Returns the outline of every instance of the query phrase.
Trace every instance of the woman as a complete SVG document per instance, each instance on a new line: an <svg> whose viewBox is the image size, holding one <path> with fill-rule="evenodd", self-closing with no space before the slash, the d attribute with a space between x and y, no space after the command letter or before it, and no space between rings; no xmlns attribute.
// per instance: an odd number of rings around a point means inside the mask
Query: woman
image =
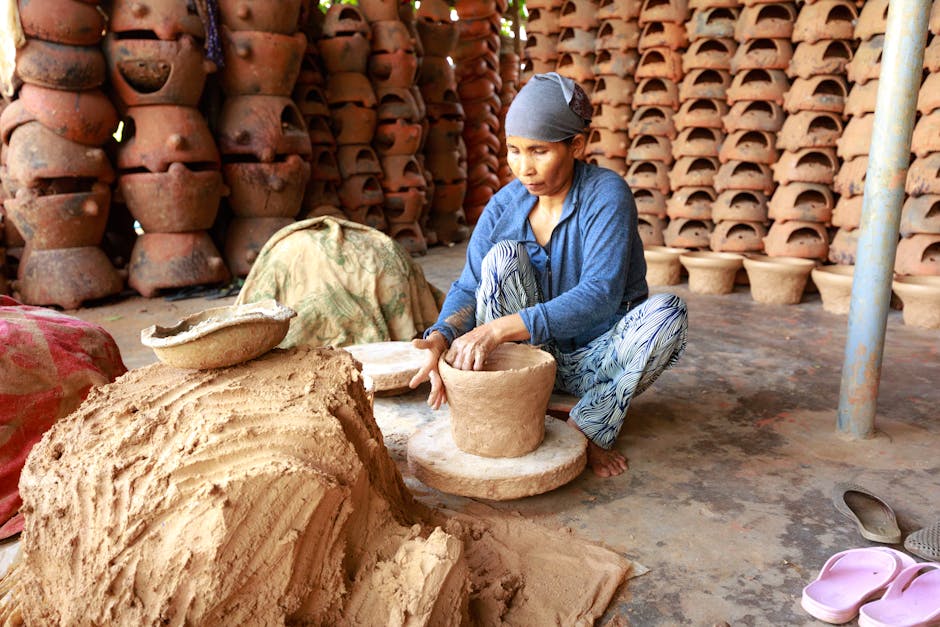
<svg viewBox="0 0 940 627"><path fill-rule="evenodd" d="M505 119L509 165L516 178L491 198L472 234L462 274L449 291L437 322L413 345L429 351L428 361L411 381L411 388L430 379L429 405L437 410L447 397L437 367L442 353L455 368L480 371L488 354L503 342L529 342L549 351L557 360L556 387L580 397L567 421L589 438L588 463L599 476L620 475L627 467L626 458L612 448L625 418L630 399L641 392L678 359L685 347L687 320L686 304L672 294L647 295L646 270L633 196L623 179L612 171L580 162L592 109L585 93L576 83L553 72L532 77L516 96Z"/></svg>

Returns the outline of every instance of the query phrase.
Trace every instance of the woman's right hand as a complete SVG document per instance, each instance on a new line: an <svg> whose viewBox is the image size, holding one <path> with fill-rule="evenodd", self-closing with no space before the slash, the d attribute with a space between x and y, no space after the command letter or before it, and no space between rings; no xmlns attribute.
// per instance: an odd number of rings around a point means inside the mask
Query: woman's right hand
<svg viewBox="0 0 940 627"><path fill-rule="evenodd" d="M425 381L430 380L431 390L427 402L429 406L436 410L447 401L445 389L438 368L439 360L442 354L448 349L447 342L443 335L435 331L429 335L427 339L412 339L412 345L416 348L428 351L426 362L409 382L409 387L413 389Z"/></svg>

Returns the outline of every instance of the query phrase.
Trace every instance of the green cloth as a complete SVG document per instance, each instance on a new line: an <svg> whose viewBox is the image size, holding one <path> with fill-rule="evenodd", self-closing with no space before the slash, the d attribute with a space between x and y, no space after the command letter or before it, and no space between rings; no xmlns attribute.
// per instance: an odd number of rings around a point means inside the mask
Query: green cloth
<svg viewBox="0 0 940 627"><path fill-rule="evenodd" d="M261 250L236 300L240 304L272 298L298 311L281 346L342 346L371 342L411 340L436 321L443 298L443 293L427 282L421 269L398 243L384 234L365 225L327 216L300 221L282 229L272 236Z"/></svg>

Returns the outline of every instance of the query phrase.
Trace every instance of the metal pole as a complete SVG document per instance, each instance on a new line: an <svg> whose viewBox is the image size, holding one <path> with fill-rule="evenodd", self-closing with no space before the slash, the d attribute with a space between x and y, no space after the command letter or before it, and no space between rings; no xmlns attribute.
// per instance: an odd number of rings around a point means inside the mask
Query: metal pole
<svg viewBox="0 0 940 627"><path fill-rule="evenodd" d="M889 9L866 180L848 323L837 424L838 430L856 438L870 437L873 433L895 256L899 231L900 211L910 156L911 140L922 73L930 0L891 0Z"/></svg>

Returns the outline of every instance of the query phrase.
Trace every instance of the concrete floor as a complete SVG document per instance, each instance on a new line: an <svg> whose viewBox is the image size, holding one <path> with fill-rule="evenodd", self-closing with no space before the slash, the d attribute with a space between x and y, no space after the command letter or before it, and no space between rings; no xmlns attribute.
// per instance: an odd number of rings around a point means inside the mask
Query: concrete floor
<svg viewBox="0 0 940 627"><path fill-rule="evenodd" d="M823 311L817 294L807 294L799 307L754 304L745 285L729 296L694 296L684 283L671 290L687 300L690 313L689 345L681 362L634 402L617 446L629 458L630 468L623 476L604 480L587 473L552 493L491 506L520 513L547 526L567 526L580 536L604 544L649 568L649 573L631 580L614 599L601 625L820 625L799 608L800 592L831 554L847 548L871 545L831 506L829 492L836 481L854 481L885 497L894 508L905 533L940 519L940 331L904 327L899 311L890 312L875 439L854 442L837 435L835 425L847 319ZM171 303L158 299L131 298L115 304L73 312L79 317L101 323L114 334L129 368L154 362L153 354L138 343L139 328L155 323L169 323L190 312L233 301L196 299ZM408 476L404 455L408 434L435 415L425 406L426 388L400 397L376 399L376 418L411 489L428 504L460 509L467 500L438 493ZM465 247L435 248L420 260L430 281L444 290L460 271Z"/></svg>

